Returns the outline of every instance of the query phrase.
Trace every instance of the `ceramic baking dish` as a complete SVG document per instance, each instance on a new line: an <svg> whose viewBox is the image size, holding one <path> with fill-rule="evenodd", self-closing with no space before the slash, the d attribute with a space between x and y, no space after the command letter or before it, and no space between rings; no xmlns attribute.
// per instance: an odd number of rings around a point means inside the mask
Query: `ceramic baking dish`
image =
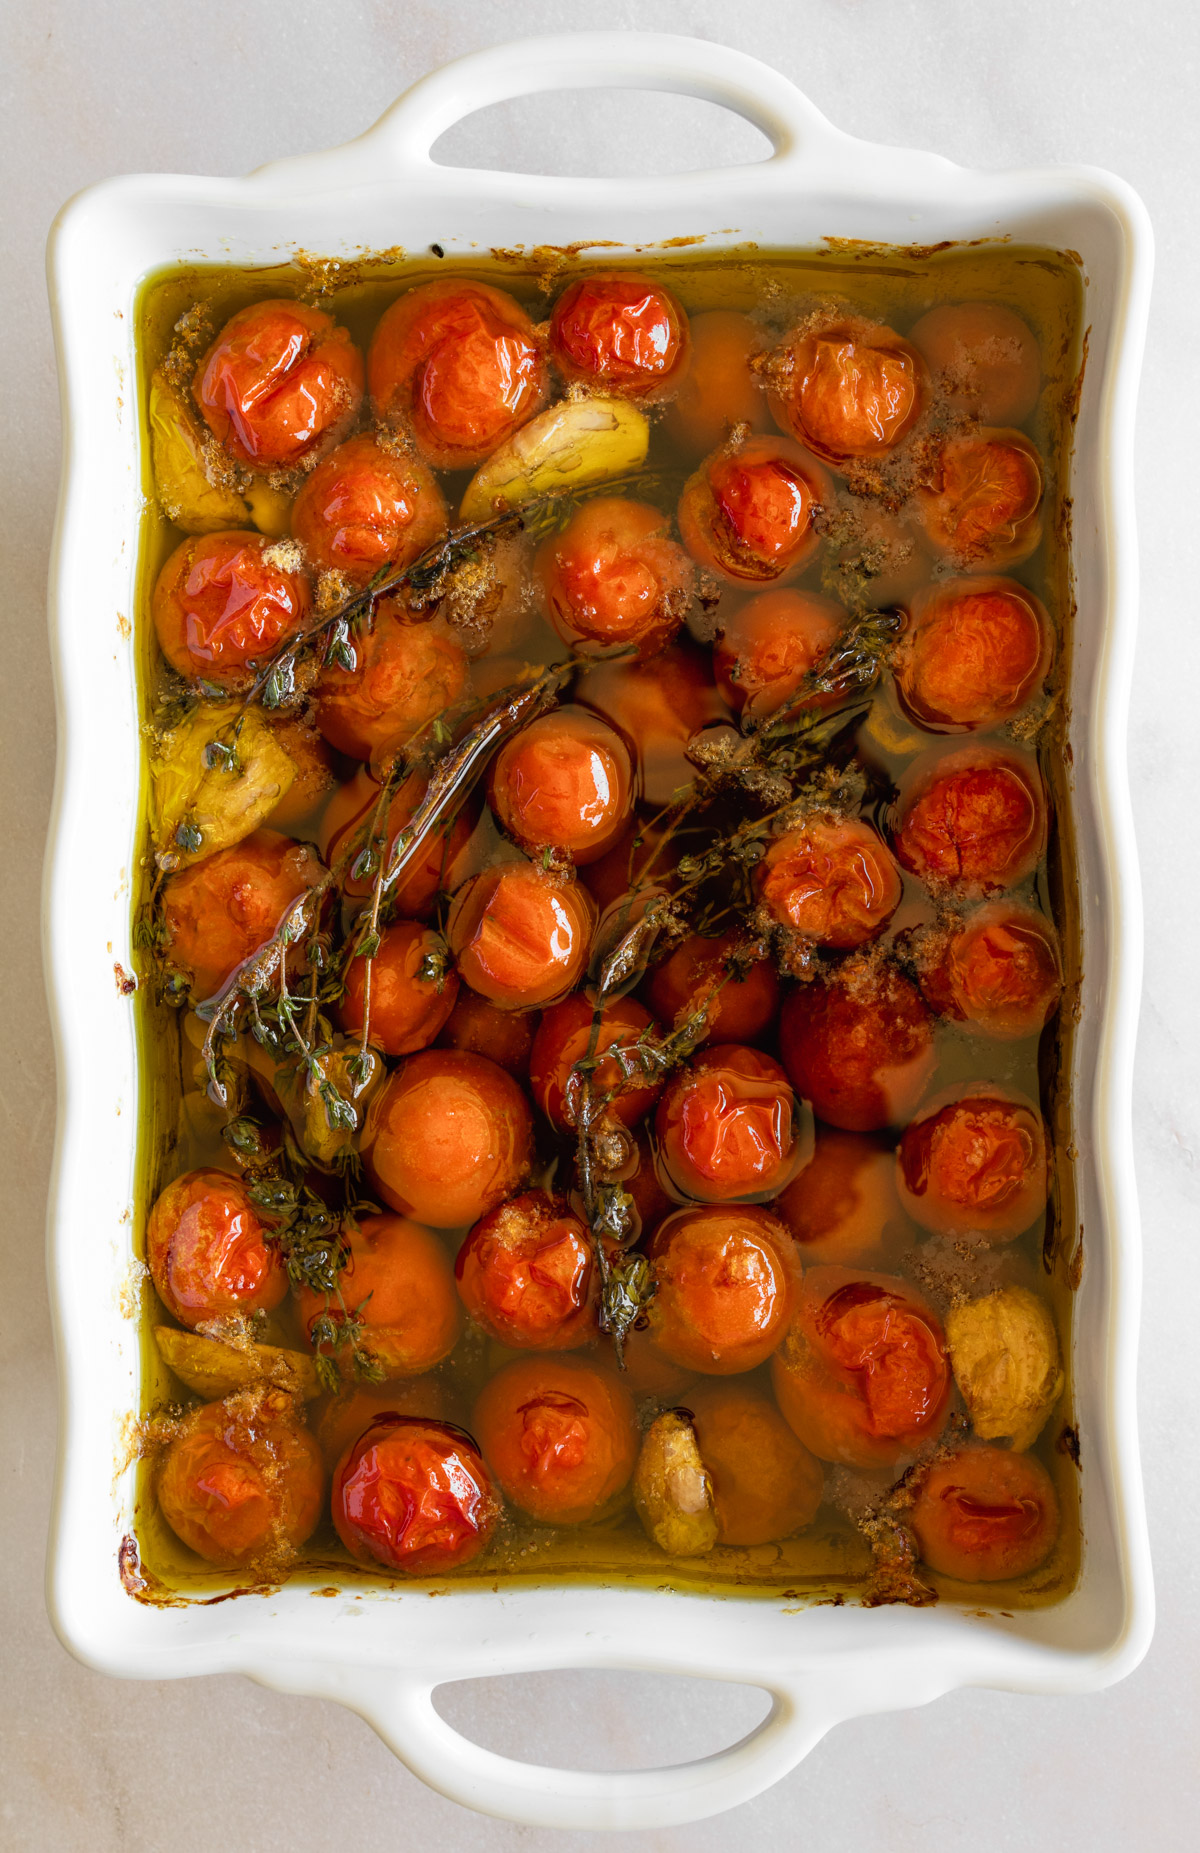
<svg viewBox="0 0 1200 1853"><path fill-rule="evenodd" d="M361 1713L414 1772L455 1800L517 1821L556 1827L648 1827L704 1817L749 1798L786 1773L839 1719L926 1702L962 1684L1061 1694L1096 1689L1126 1674L1147 1649L1153 1605L1135 1435L1134 1372L1139 1300L1139 1236L1131 1150L1130 1083L1141 961L1138 884L1125 774L1125 725L1137 595L1132 483L1133 412L1153 261L1142 204L1119 179L1086 167L990 174L844 136L778 73L727 47L671 36L612 33L532 39L472 55L422 80L358 141L228 180L159 175L111 179L71 201L54 224L48 258L64 410L64 469L49 589L60 720L58 777L45 890L45 940L59 1063L58 1135L49 1221L49 1277L56 1322L62 1410L48 1605L64 1643L94 1667L144 1679L239 1671L275 1688L334 1698ZM1080 402L1071 490L1077 599L1070 722L1085 977L1074 1061L1080 1209L1087 1259L1074 1322L1074 1385L1082 1450L1083 1569L1075 1590L1057 1606L1017 1613L818 1606L565 1584L458 1590L433 1603L421 1592L355 1590L316 1602L305 1582L206 1606L150 1607L130 1598L117 1571L120 1540L131 1529L133 1471L114 1473L123 1424L138 1407L139 1337L127 1313L138 1096L132 1009L119 981L130 965L130 874L138 825L139 739L131 630L142 485L133 308L141 280L173 262L263 266L301 249L327 257L438 242L448 253L601 240L636 248L679 237L793 249L832 237L901 244L1007 237L1080 254L1090 349ZM627 1773L584 1773L522 1765L470 1744L443 1722L431 1699L438 1683L474 1675L573 1666L658 1670L756 1683L774 1695L772 1712L749 1738L700 1763ZM774 150L761 164L667 178L571 180L448 169L430 157L435 139L462 115L512 95L601 85L685 93L727 106L761 128Z"/></svg>

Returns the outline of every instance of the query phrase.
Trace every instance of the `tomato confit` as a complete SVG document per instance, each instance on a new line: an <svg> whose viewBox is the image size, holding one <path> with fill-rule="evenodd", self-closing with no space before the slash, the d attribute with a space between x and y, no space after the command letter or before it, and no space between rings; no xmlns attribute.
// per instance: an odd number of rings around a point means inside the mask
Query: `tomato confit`
<svg viewBox="0 0 1200 1853"><path fill-rule="evenodd" d="M143 1107L138 1241L153 1291L139 1437L138 1592L170 1600L304 1575L330 1581L569 1576L815 1599L1054 1601L1071 1587L1080 1551L1067 1361L1078 1252L1067 1081L1078 958L1064 716L1071 624L1066 468L1078 355L1079 274L1066 255L999 246L979 250L649 253L611 265L553 253L171 274L148 284L140 309L148 447L140 648L149 794L135 929Z"/></svg>

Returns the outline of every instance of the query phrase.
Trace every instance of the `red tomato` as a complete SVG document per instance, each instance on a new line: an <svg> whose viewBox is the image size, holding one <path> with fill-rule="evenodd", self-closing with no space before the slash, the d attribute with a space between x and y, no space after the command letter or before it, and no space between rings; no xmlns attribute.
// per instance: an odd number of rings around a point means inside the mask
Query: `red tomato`
<svg viewBox="0 0 1200 1853"><path fill-rule="evenodd" d="M566 705L536 719L505 743L493 762L488 783L488 801L502 829L532 856L547 847L571 855L578 865L596 861L624 830L635 796L633 760L626 742L602 719L585 709Z"/></svg>
<svg viewBox="0 0 1200 1853"><path fill-rule="evenodd" d="M1057 1497L1047 1471L1032 1456L976 1443L962 1448L948 1458L932 1464L908 1515L924 1561L932 1571L967 1582L1003 1581L1028 1574L1047 1560L1057 1540L1060 1521Z"/></svg>
<svg viewBox="0 0 1200 1853"><path fill-rule="evenodd" d="M153 618L160 647L169 664L188 680L209 682L229 691L250 687L256 670L283 644L302 630L312 601L309 585L295 546L239 531L188 537L171 553L156 581L152 603Z"/></svg>
<svg viewBox="0 0 1200 1853"><path fill-rule="evenodd" d="M767 430L770 423L763 389L749 363L762 347L761 334L749 317L735 311L712 310L691 318L692 364L665 416L666 427L677 444L703 456L725 442L735 426L745 424L758 433Z"/></svg>
<svg viewBox="0 0 1200 1853"><path fill-rule="evenodd" d="M951 408L973 415L985 424L1008 426L1023 424L1035 408L1041 384L1041 363L1036 337L1021 316L1004 305L981 302L939 305L920 318L910 332L911 343L925 359L940 393Z"/></svg>
<svg viewBox="0 0 1200 1853"><path fill-rule="evenodd" d="M368 381L377 416L407 423L422 454L436 467L454 469L476 466L540 408L546 397L546 370L541 344L527 314L512 296L488 285L447 280L432 281L407 291L390 306L379 322L368 355Z"/></svg>
<svg viewBox="0 0 1200 1853"><path fill-rule="evenodd" d="M791 704L807 675L833 647L848 618L843 607L818 594L783 589L759 594L722 618L713 654L714 675L721 694L735 711L762 720ZM802 709L827 706L838 698L811 693L795 704Z"/></svg>
<svg viewBox="0 0 1200 1853"><path fill-rule="evenodd" d="M454 1050L425 1050L404 1060L371 1103L363 1140L362 1157L376 1186L393 1209L435 1227L456 1228L471 1224L525 1183L533 1155L532 1116L524 1093L508 1075L484 1057Z"/></svg>
<svg viewBox="0 0 1200 1853"><path fill-rule="evenodd" d="M597 1015L588 997L577 991L545 1011L534 1040L530 1064L530 1088L535 1102L560 1132L570 1133L576 1125L579 1079L571 1073L576 1063L590 1055L604 1057L609 1050L632 1047L645 1035L658 1030L648 1011L630 996L608 1003ZM614 1114L629 1127L637 1123L653 1106L661 1089L661 1082L638 1085L627 1081L615 1059L600 1060L592 1076L596 1095L612 1094L611 1107Z"/></svg>
<svg viewBox="0 0 1200 1853"><path fill-rule="evenodd" d="M442 1242L427 1229L400 1216L377 1215L349 1225L345 1239L349 1259L337 1279L343 1302L363 1327L361 1345L389 1378L421 1375L447 1357L459 1338L462 1321L449 1257ZM324 1294L302 1287L297 1294L300 1320L311 1343L314 1321L325 1313L341 1324L342 1312Z"/></svg>
<svg viewBox="0 0 1200 1853"><path fill-rule="evenodd" d="M659 654L678 632L691 602L695 568L685 552L668 534L669 520L660 510L646 504L609 495L588 500L577 509L561 532L547 537L534 562L550 621L562 640L584 655L600 655L633 646L642 660Z"/></svg>
<svg viewBox="0 0 1200 1853"><path fill-rule="evenodd" d="M1052 642L1048 617L1038 598L1016 582L1000 578L953 580L926 591L913 605L910 623L893 660L896 684L903 706L921 726L945 733L995 727L1020 711L1046 678Z"/></svg>
<svg viewBox="0 0 1200 1853"><path fill-rule="evenodd" d="M731 1045L716 1045L701 1052L671 1079L657 1109L655 1131L663 1177L680 1197L707 1202L758 1201L776 1196L802 1160L802 1119L782 1068L759 1050Z"/></svg>
<svg viewBox="0 0 1200 1853"><path fill-rule="evenodd" d="M892 450L908 432L924 407L928 389L925 367L918 354L890 328L853 319L791 339L784 363L773 381L770 406L778 424L818 456L835 465L854 459L877 459Z"/></svg>
<svg viewBox="0 0 1200 1853"><path fill-rule="evenodd" d="M678 510L678 524L685 546L697 562L733 584L782 583L808 564L819 544L813 517L822 506L832 506L832 493L816 459L786 438L759 436L713 453L685 485Z"/></svg>
<svg viewBox="0 0 1200 1853"><path fill-rule="evenodd" d="M459 700L467 690L470 672L466 655L451 627L442 620L409 614L395 599L383 598L377 606L373 628L352 637L357 660L353 672L336 663L323 668L315 686L317 726L334 747L352 757L367 760L410 739L419 728Z"/></svg>
<svg viewBox="0 0 1200 1853"><path fill-rule="evenodd" d="M164 1518L185 1545L207 1561L229 1568L258 1562L266 1573L284 1567L311 1535L321 1515L326 1475L316 1442L295 1420L291 1398L279 1392L250 1393L192 1410L169 1447L157 1476L158 1501Z"/></svg>
<svg viewBox="0 0 1200 1853"><path fill-rule="evenodd" d="M188 978L192 997L198 1001L217 995L236 970L271 938L292 902L319 882L325 870L311 847L272 831L258 830L238 843L170 875L163 888L162 915L169 963ZM297 946L288 957L297 965L303 950Z"/></svg>
<svg viewBox="0 0 1200 1853"><path fill-rule="evenodd" d="M893 839L898 862L932 888L945 888L963 898L976 898L1014 886L1034 871L1046 850L1049 801L1034 757L1006 749L973 745L948 754L937 750L914 761L901 781Z"/></svg>
<svg viewBox="0 0 1200 1853"><path fill-rule="evenodd" d="M502 1009L462 987L439 1038L439 1045L484 1056L512 1075L523 1079L528 1076L530 1055L538 1022L537 1012L521 1013Z"/></svg>
<svg viewBox="0 0 1200 1853"><path fill-rule="evenodd" d="M459 1251L455 1267L459 1294L470 1316L499 1343L521 1349L566 1350L588 1343L595 1335L595 1279L591 1243L586 1226L564 1200L537 1189L520 1194L491 1211L473 1227Z"/></svg>
<svg viewBox="0 0 1200 1853"><path fill-rule="evenodd" d="M613 274L583 277L569 284L557 300L550 320L549 339L551 353L563 378L644 401L663 399L675 391L691 360L687 317L674 295L665 287L637 274Z"/></svg>
<svg viewBox="0 0 1200 1853"><path fill-rule="evenodd" d="M287 1276L277 1248L273 1246L241 1180L216 1169L198 1169L179 1176L161 1191L149 1215L146 1232L146 1260L157 1292L170 1314L189 1329L229 1315L271 1310L281 1303L287 1289Z"/></svg>
<svg viewBox="0 0 1200 1853"><path fill-rule="evenodd" d="M1062 988L1062 970L1054 923L1034 909L1010 900L985 904L952 929L935 936L936 955L920 963L920 986L930 1006L977 1032L1001 1041L1018 1040L1038 1033L1057 1007Z"/></svg>
<svg viewBox="0 0 1200 1853"><path fill-rule="evenodd" d="M819 1458L863 1469L891 1467L940 1433L948 1416L952 1381L941 1324L929 1303L902 1277L829 1265L810 1268L801 1282L795 1318L772 1363L772 1379L781 1412L798 1437Z"/></svg>
<svg viewBox="0 0 1200 1853"><path fill-rule="evenodd" d="M363 396L363 357L345 329L322 311L291 300L269 300L251 305L231 317L198 365L192 390L197 404L214 435L238 461L260 470L300 465L337 440L352 425Z"/></svg>
<svg viewBox="0 0 1200 1853"><path fill-rule="evenodd" d="M964 573L982 573L1019 564L1036 550L1042 535L1043 466L1036 447L1017 429L987 427L943 441L934 486L917 490L914 498L917 517L929 548Z"/></svg>
<svg viewBox="0 0 1200 1853"><path fill-rule="evenodd" d="M475 1425L485 1455L507 1497L538 1523L556 1525L579 1525L606 1511L631 1478L639 1440L633 1400L615 1374L573 1358L548 1354L520 1359L497 1372L485 1386L475 1405Z"/></svg>
<svg viewBox="0 0 1200 1853"><path fill-rule="evenodd" d="M755 891L773 919L821 945L843 950L861 946L882 932L900 902L902 886L898 869L885 843L871 826L862 820L815 816L806 823L773 840L754 873Z"/></svg>
<svg viewBox="0 0 1200 1853"><path fill-rule="evenodd" d="M932 1021L918 991L890 965L868 960L845 963L831 976L800 985L785 1001L780 1024L781 1060L797 1092L826 1123L849 1131L872 1131L907 1120L917 1105L936 1066Z"/></svg>
<svg viewBox="0 0 1200 1853"><path fill-rule="evenodd" d="M405 1574L434 1576L465 1566L487 1547L503 1509L479 1450L469 1435L450 1424L384 1412L376 1419L342 1457L333 1477L332 1515L336 1531L349 1552L361 1562L375 1562Z"/></svg>
<svg viewBox="0 0 1200 1853"><path fill-rule="evenodd" d="M524 1010L551 1004L573 987L584 974L596 920L595 905L585 887L527 862L506 862L471 878L455 895L445 930L462 979L473 991L504 1008Z"/></svg>
<svg viewBox="0 0 1200 1853"><path fill-rule="evenodd" d="M647 1313L655 1348L673 1364L708 1375L731 1375L756 1368L768 1358L784 1335L791 1317L800 1270L794 1243L783 1225L764 1208L752 1205L703 1206L678 1210L658 1225L649 1248L658 1288Z"/></svg>
<svg viewBox="0 0 1200 1853"><path fill-rule="evenodd" d="M819 1125L813 1157L781 1194L774 1209L791 1231L803 1263L869 1264L884 1261L898 1245L897 1235L905 1226L896 1186L894 1151L878 1138Z"/></svg>
<svg viewBox="0 0 1200 1853"><path fill-rule="evenodd" d="M1022 1096L988 1084L970 1083L934 1098L906 1128L897 1151L897 1181L902 1204L919 1224L935 1233L985 1242L1002 1242L1014 1239L1031 1225L1045 1209L1049 1184L1049 1160L1044 1122L1038 1109Z"/></svg>
<svg viewBox="0 0 1200 1853"><path fill-rule="evenodd" d="M738 968L741 975L729 976L728 960L742 937L735 930L718 937L691 936L680 943L651 976L645 987L648 1004L659 1021L672 1028L704 1007L707 1020L704 1041L717 1035L722 1043L750 1043L766 1033L777 1020L781 991L774 967L768 958L755 959Z"/></svg>
<svg viewBox="0 0 1200 1853"><path fill-rule="evenodd" d="M464 879L467 847L474 831L478 807L469 799L440 830L433 831L423 846L410 860L390 892L399 914L426 920L432 916L439 892L451 892ZM380 791L380 783L365 765L333 795L322 820L321 834L329 867L337 867L344 857L349 865L341 880L346 895L363 899L373 891L375 872L353 875L354 862L366 847ZM381 823L381 840L375 847L380 855L390 856L396 837L410 822L426 792L426 780L415 771L398 785Z"/></svg>
<svg viewBox="0 0 1200 1853"><path fill-rule="evenodd" d="M719 1543L729 1546L751 1547L790 1537L812 1521L823 1497L824 1476L822 1466L800 1442L767 1397L739 1383L707 1383L687 1393L700 1455L712 1481Z"/></svg>
<svg viewBox="0 0 1200 1853"><path fill-rule="evenodd" d="M712 679L710 656L688 641L673 644L651 661L600 663L576 679L575 696L580 703L601 713L636 746L641 796L651 806L664 806L679 789L692 783L693 769L684 752L692 734L727 715Z"/></svg>
<svg viewBox="0 0 1200 1853"><path fill-rule="evenodd" d="M421 977L422 963L442 949L441 938L415 921L399 920L381 931L379 950L370 964L370 1042L389 1056L402 1056L430 1046L448 1019L460 988L458 974L450 970L439 980ZM345 990L337 1012L344 1030L360 1036L364 1025L368 961L353 956L346 967Z"/></svg>
<svg viewBox="0 0 1200 1853"><path fill-rule="evenodd" d="M442 494L428 469L398 446L388 446L365 433L338 446L309 476L292 506L291 527L311 566L340 573L351 587L364 587L382 569L403 570L447 531L447 516Z"/></svg>

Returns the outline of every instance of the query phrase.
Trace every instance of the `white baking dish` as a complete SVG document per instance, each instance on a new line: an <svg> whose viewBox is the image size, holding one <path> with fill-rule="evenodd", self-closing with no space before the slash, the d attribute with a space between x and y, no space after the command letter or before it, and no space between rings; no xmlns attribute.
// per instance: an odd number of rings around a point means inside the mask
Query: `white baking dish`
<svg viewBox="0 0 1200 1853"><path fill-rule="evenodd" d="M48 1601L61 1638L82 1659L113 1674L158 1678L238 1670L277 1688L335 1698L363 1714L414 1771L454 1800L519 1821L558 1827L648 1827L703 1817L753 1796L790 1769L837 1720L926 1702L961 1684L1055 1693L1092 1690L1128 1673L1148 1646L1153 1606L1135 1435L1134 1371L1140 1278L1129 1105L1142 943L1137 876L1125 776L1125 721L1137 595L1130 443L1151 269L1151 238L1142 204L1119 180L1090 168L975 174L933 157L847 138L776 72L729 48L670 36L615 33L527 40L471 56L421 81L363 137L341 148L274 164L240 181L143 175L97 185L65 207L50 237L50 273L64 408L64 471L49 594L59 700L59 779L46 881L45 934L60 1076L58 1138L49 1225L49 1273L56 1318L63 1411ZM270 264L297 248L335 257L374 247L504 248L605 239L633 247L682 236L795 248L831 236L901 244L1006 236L1081 254L1090 338L1073 469L1076 622L1071 723L1085 974L1074 1074L1086 1267L1075 1314L1074 1384L1082 1446L1083 1571L1075 1591L1056 1607L1017 1613L818 1607L569 1585L457 1591L433 1603L422 1592L354 1592L315 1601L304 1583L211 1606L145 1607L124 1592L116 1552L132 1521L133 1473L114 1473L123 1422L138 1405L139 1342L122 1300L130 1269L137 1089L131 1009L113 974L130 961L130 869L137 827L139 740L130 631L141 494L133 307L140 280L172 261ZM752 1736L709 1760L665 1770L589 1774L526 1766L470 1745L440 1719L430 1696L439 1682L482 1674L565 1666L644 1668L754 1682L775 1695L772 1713ZM764 130L775 152L761 165L661 179L571 181L442 168L428 151L451 122L485 104L534 91L611 85L694 94L734 109Z"/></svg>

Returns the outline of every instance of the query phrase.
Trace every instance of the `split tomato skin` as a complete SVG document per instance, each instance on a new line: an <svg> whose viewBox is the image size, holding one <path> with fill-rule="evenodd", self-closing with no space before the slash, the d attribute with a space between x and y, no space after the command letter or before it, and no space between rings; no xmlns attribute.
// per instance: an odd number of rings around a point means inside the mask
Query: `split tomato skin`
<svg viewBox="0 0 1200 1853"><path fill-rule="evenodd" d="M725 446L708 457L685 485L676 517L685 547L697 563L731 584L745 588L786 583L810 563L820 545L815 519L820 508L833 506L833 494L823 470L812 455L787 438L759 436Z"/></svg>
<svg viewBox="0 0 1200 1853"><path fill-rule="evenodd" d="M287 1273L272 1241L240 1178L215 1169L203 1168L186 1172L163 1188L152 1207L146 1228L146 1260L157 1293L170 1314L189 1329L226 1317L273 1310L287 1293Z"/></svg>
<svg viewBox="0 0 1200 1853"><path fill-rule="evenodd" d="M671 1191L682 1199L709 1203L752 1202L773 1198L787 1183L804 1156L806 1122L781 1066L760 1050L734 1045L709 1045L669 1080L656 1113L655 1128L660 1174Z"/></svg>
<svg viewBox="0 0 1200 1853"><path fill-rule="evenodd" d="M893 830L893 846L897 860L931 890L964 899L979 899L1012 888L1034 872L1045 853L1049 830L1049 803L1043 779L1032 754L979 744L946 753L937 748L914 761L901 779Z"/></svg>
<svg viewBox="0 0 1200 1853"><path fill-rule="evenodd" d="M1049 1150L1044 1120L1032 1102L1009 1090L982 1082L962 1084L928 1103L904 1131L897 1150L897 1184L903 1206L918 1224L938 1234L985 1243L1010 1242L1032 1225L1046 1207L1049 1185Z"/></svg>
<svg viewBox="0 0 1200 1853"><path fill-rule="evenodd" d="M693 562L669 533L669 517L652 505L615 496L602 496L583 502L560 533L547 537L535 560L535 574L550 621L559 637L580 654L600 656L633 647L642 661L661 653L679 631L691 603L695 574Z"/></svg>
<svg viewBox="0 0 1200 1853"><path fill-rule="evenodd" d="M499 825L525 851L533 856L548 848L570 856L579 867L602 857L624 830L633 807L636 790L632 755L624 739L604 720L584 709L568 705L537 718L500 748L488 777L488 802Z"/></svg>
<svg viewBox="0 0 1200 1853"><path fill-rule="evenodd" d="M447 512L441 493L430 471L410 453L365 434L347 440L322 460L307 478L292 507L291 536L302 546L309 568L339 574L350 589L362 589L382 570L402 571L447 532Z"/></svg>
<svg viewBox="0 0 1200 1853"><path fill-rule="evenodd" d="M1005 899L984 904L953 926L934 933L931 953L919 950L918 972L922 991L931 1008L975 1033L999 1041L1015 1041L1037 1034L1057 1009L1064 985L1058 938L1051 919L1023 903Z"/></svg>
<svg viewBox="0 0 1200 1853"><path fill-rule="evenodd" d="M225 1401L201 1406L185 1417L162 1462L157 1479L158 1502L164 1518L184 1544L208 1562L228 1569L258 1563L266 1570L285 1566L316 1529L324 1501L325 1471L319 1448L309 1433L293 1418L291 1398L279 1392L244 1392Z"/></svg>
<svg viewBox="0 0 1200 1853"><path fill-rule="evenodd" d="M944 439L933 483L916 491L914 499L918 523L929 551L962 573L995 573L1022 563L1034 553L1042 537L1043 464L1037 449L1025 434L1013 428L984 427Z"/></svg>
<svg viewBox="0 0 1200 1853"><path fill-rule="evenodd" d="M924 1563L936 1573L965 1582L1009 1581L1038 1569L1052 1553L1060 1529L1060 1510L1053 1484L1043 1465L1030 1455L975 1442L930 1466L908 1514Z"/></svg>
<svg viewBox="0 0 1200 1853"><path fill-rule="evenodd" d="M713 655L714 675L720 692L734 712L761 720L784 708L820 708L832 705L838 698L814 692L799 696L805 678L831 649L848 622L848 612L833 600L809 591L782 589L757 594L721 620Z"/></svg>
<svg viewBox="0 0 1200 1853"><path fill-rule="evenodd" d="M856 948L879 936L900 903L902 888L900 873L886 844L871 825L862 820L818 815L773 840L755 871L755 890L772 918L819 945L841 950Z"/></svg>
<svg viewBox="0 0 1200 1853"><path fill-rule="evenodd" d="M354 423L363 395L363 360L349 333L324 312L294 300L274 299L253 304L232 316L196 367L193 398L213 435L237 461L256 470L302 467L335 442Z"/></svg>
<svg viewBox="0 0 1200 1853"><path fill-rule="evenodd" d="M664 286L636 273L612 273L580 278L569 284L558 298L549 321L549 348L555 364L566 381L629 397L645 404L672 396L687 373L691 357L688 318L674 294Z"/></svg>
<svg viewBox="0 0 1200 1853"><path fill-rule="evenodd" d="M259 535L239 530L185 538L169 557L157 577L152 600L152 614L159 645L168 663L190 682L201 681L232 692L247 689L274 653L303 630L311 605L311 589L296 548Z"/></svg>
<svg viewBox="0 0 1200 1853"><path fill-rule="evenodd" d="M502 1008L524 1011L551 1005L573 988L584 974L596 920L595 904L585 886L531 863L509 861L470 878L454 895L445 931L463 982L479 995Z"/></svg>
<svg viewBox="0 0 1200 1853"><path fill-rule="evenodd" d="M783 1337L791 1317L799 1271L795 1245L783 1224L765 1207L739 1204L698 1206L678 1210L658 1225L649 1247L658 1286L648 1312L649 1328L655 1349L672 1364L706 1375L727 1376L749 1371L766 1361Z"/></svg>
<svg viewBox="0 0 1200 1853"><path fill-rule="evenodd" d="M909 433L928 400L928 379L924 362L912 346L888 327L850 318L845 321L795 336L772 367L771 409L779 427L835 468L860 459L873 460L886 456Z"/></svg>
<svg viewBox="0 0 1200 1853"><path fill-rule="evenodd" d="M388 1204L400 1214L435 1228L459 1228L473 1223L525 1183L533 1158L532 1113L519 1084L486 1058L456 1050L427 1049L403 1060L372 1101L364 1132L362 1154L367 1170Z"/></svg>
<svg viewBox="0 0 1200 1853"><path fill-rule="evenodd" d="M478 1447L468 1433L447 1423L386 1412L379 1415L341 1458L333 1477L332 1518L342 1543L356 1560L410 1575L433 1576L462 1568L484 1552L502 1515L502 1502Z"/></svg>
<svg viewBox="0 0 1200 1853"><path fill-rule="evenodd" d="M920 726L938 732L968 732L996 727L1020 713L1044 682L1050 663L1052 636L1048 615L1037 597L1013 580L993 577L956 579L926 591L914 601L908 625L894 658L896 686L902 705Z"/></svg>
<svg viewBox="0 0 1200 1853"><path fill-rule="evenodd" d="M519 1349L566 1351L587 1344L595 1336L595 1275L590 1238L586 1226L562 1198L539 1190L524 1192L492 1210L473 1227L459 1251L454 1271L461 1301L475 1323L499 1343Z"/></svg>
<svg viewBox="0 0 1200 1853"><path fill-rule="evenodd" d="M633 1399L614 1371L563 1354L547 1353L520 1359L502 1368L486 1383L475 1405L474 1421L481 1447L507 1498L539 1524L580 1525L606 1512L628 1484L636 1459L639 1436Z"/></svg>

